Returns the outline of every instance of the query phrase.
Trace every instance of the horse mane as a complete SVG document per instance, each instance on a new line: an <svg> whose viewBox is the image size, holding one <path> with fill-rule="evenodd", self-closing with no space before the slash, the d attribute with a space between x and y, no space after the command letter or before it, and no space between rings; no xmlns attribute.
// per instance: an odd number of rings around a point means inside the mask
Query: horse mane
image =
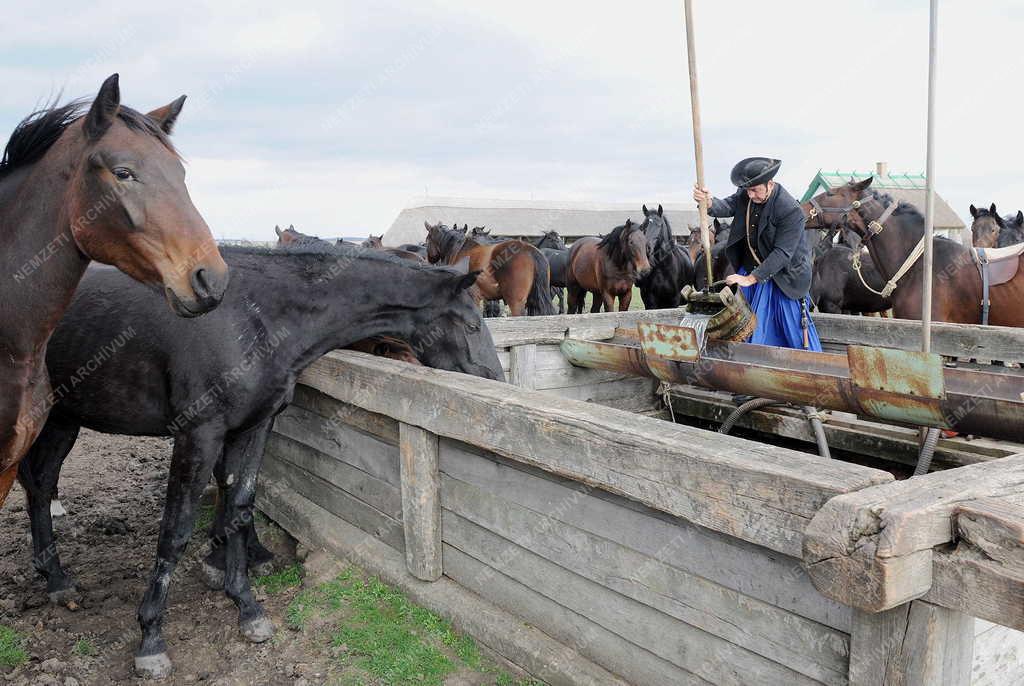
<svg viewBox="0 0 1024 686"><path fill-rule="evenodd" d="M896 208L891 216L905 216L913 220L924 222L924 217L920 210L913 204L902 200L898 200ZM870 188L866 190L866 195L880 202L883 206L887 206L895 201L892 195Z"/></svg>
<svg viewBox="0 0 1024 686"><path fill-rule="evenodd" d="M443 224L439 226L441 236L438 241L438 245L442 260L446 262L453 258L465 244L475 245L479 244L470 237L458 230L450 228Z"/></svg>
<svg viewBox="0 0 1024 686"><path fill-rule="evenodd" d="M0 163L0 178L17 169L30 165L40 160L70 126L83 117L90 103L84 100L76 100L63 105L51 104L26 116L14 129L5 147ZM131 129L156 137L172 154L179 156L168 136L154 118L123 105L118 108L117 117Z"/></svg>
<svg viewBox="0 0 1024 686"><path fill-rule="evenodd" d="M627 227L625 224L616 227L606 235L601 238L598 244L598 248L604 248L612 261L619 267L623 267L627 265L631 258L624 244L624 240L627 234ZM630 224L629 227L630 232L639 228L637 225Z"/></svg>
<svg viewBox="0 0 1024 686"><path fill-rule="evenodd" d="M219 245L218 248L222 255L248 255L262 257L299 257L310 263L329 268L337 264L340 259L362 259L399 265L423 271L444 272L457 273L452 269L444 266L423 264L404 259L383 251L366 248L351 244L338 245L317 239L318 242L295 243L285 246L269 247L258 245Z"/></svg>

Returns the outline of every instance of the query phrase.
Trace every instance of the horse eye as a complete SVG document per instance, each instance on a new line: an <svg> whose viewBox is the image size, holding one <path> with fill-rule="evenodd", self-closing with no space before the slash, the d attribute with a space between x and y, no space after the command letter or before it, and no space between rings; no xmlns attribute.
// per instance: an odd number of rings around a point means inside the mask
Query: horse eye
<svg viewBox="0 0 1024 686"><path fill-rule="evenodd" d="M466 325L467 330L471 332L480 332L480 323L473 322Z"/></svg>
<svg viewBox="0 0 1024 686"><path fill-rule="evenodd" d="M113 170L113 174L115 175L118 180L125 181L130 180L135 178L134 173L129 169L125 167L118 167Z"/></svg>

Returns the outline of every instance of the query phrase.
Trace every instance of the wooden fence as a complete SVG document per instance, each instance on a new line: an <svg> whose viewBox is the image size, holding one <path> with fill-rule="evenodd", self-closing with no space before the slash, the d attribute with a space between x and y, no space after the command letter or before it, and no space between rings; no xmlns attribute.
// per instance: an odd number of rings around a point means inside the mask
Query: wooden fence
<svg viewBox="0 0 1024 686"><path fill-rule="evenodd" d="M267 451L258 505L300 540L333 549L397 584L512 661L549 683L582 684L1007 684L1024 677L1024 611L1024 454L899 482L887 472L716 434L638 414L655 411L653 388L591 370L565 369L545 351L567 334L606 339L641 317L673 322L674 312L502 320L490 328L514 386L347 352L330 353L304 372L293 404L278 418Z"/></svg>

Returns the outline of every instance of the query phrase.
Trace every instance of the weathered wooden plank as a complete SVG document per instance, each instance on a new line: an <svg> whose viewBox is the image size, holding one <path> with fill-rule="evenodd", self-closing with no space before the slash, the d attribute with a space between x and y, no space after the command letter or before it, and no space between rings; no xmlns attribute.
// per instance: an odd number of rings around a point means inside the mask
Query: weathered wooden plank
<svg viewBox="0 0 1024 686"><path fill-rule="evenodd" d="M851 686L969 686L971 673L973 642L973 619L966 615L921 601L913 602L875 614L856 612L851 643L849 680Z"/></svg>
<svg viewBox="0 0 1024 686"><path fill-rule="evenodd" d="M681 668L713 683L740 684L747 686L789 684L812 684L816 681L734 644L672 618L652 608L607 589L549 561L445 509L442 516L446 541L522 584Z"/></svg>
<svg viewBox="0 0 1024 686"><path fill-rule="evenodd" d="M675 517L646 507L634 501L486 453L450 439L441 439L440 444L440 465L443 473L550 518L636 551L647 557L708 580L744 595L810 619L848 634L851 626L851 609L819 594L812 585L799 559L784 556L738 539L725 536Z"/></svg>
<svg viewBox="0 0 1024 686"><path fill-rule="evenodd" d="M933 584L925 599L944 606L961 610L1006 626L1024 630L1024 493L1017 492L1000 498L983 498L960 504L953 510L957 540L955 549L934 551Z"/></svg>
<svg viewBox="0 0 1024 686"><path fill-rule="evenodd" d="M412 575L423 581L436 581L442 575L441 543L440 482L438 467L438 436L418 427L402 423L400 427L401 479L401 494L407 568Z"/></svg>
<svg viewBox="0 0 1024 686"><path fill-rule="evenodd" d="M581 577L710 634L824 683L843 684L846 680L848 644L844 634L675 568L623 546L565 524L445 475L442 480L445 509L504 539L510 551L517 545L546 560ZM477 550L472 544L485 545L481 536L472 537L476 530L450 532L445 538L473 555Z"/></svg>
<svg viewBox="0 0 1024 686"><path fill-rule="evenodd" d="M257 506L303 543L312 548L323 548L358 565L384 582L400 588L414 602L424 606L451 621L456 629L473 636L482 644L551 686L628 686L625 682L598 665L477 595L462 588L452 580L444 578L436 582L421 582L408 574L401 553L293 491L259 489Z"/></svg>
<svg viewBox="0 0 1024 686"><path fill-rule="evenodd" d="M404 539L402 522L376 509L343 490L295 466L277 459L273 452L267 451L259 479L285 487L298 493L339 517L349 522L398 550L404 552Z"/></svg>
<svg viewBox="0 0 1024 686"><path fill-rule="evenodd" d="M401 495L398 488L340 460L278 433L273 433L268 437L267 450L280 460L294 465L340 489L344 490L380 511L396 519L401 518L402 508Z"/></svg>
<svg viewBox="0 0 1024 686"><path fill-rule="evenodd" d="M328 422L346 424L380 439L389 444L398 446L398 422L392 418L382 414L372 413L350 404L344 403L305 385L296 384L292 405L320 415Z"/></svg>
<svg viewBox="0 0 1024 686"><path fill-rule="evenodd" d="M919 430L857 419L846 419L833 412L823 424L826 438L831 448L915 466L920 453ZM813 445L816 441L808 420L800 410L790 407L772 407L746 413L736 422L736 426L772 435L796 439ZM672 404L676 414L722 423L736 407L729 394L685 385L672 385ZM1024 446L1002 449L974 441L940 439L933 457L935 466L955 467L998 459L1020 452Z"/></svg>
<svg viewBox="0 0 1024 686"><path fill-rule="evenodd" d="M508 379L512 385L526 389L533 389L536 375L536 362L537 344L522 344L510 347L510 367Z"/></svg>
<svg viewBox="0 0 1024 686"><path fill-rule="evenodd" d="M470 376L413 366L349 351L336 351L320 359L303 373L301 381L346 402L467 442L543 469L601 487L713 529L791 555L799 555L805 524L830 497L893 479L890 473L836 461L820 461L797 452L633 415L594 404L582 404Z"/></svg>
<svg viewBox="0 0 1024 686"><path fill-rule="evenodd" d="M683 686L705 686L708 682L660 658L581 615L566 608L460 550L446 543L444 547L445 575L486 599L537 627L553 638L585 655L610 671L623 677L636 686L664 686L668 684Z"/></svg>
<svg viewBox="0 0 1024 686"><path fill-rule="evenodd" d="M819 511L807 528L804 543L804 560L815 586L825 595L855 607L871 612L892 608L924 595L932 587L933 547L951 542L954 536L953 518L957 506L969 500L1024 491L1024 458L1023 454L985 463L972 465L867 489L833 498Z"/></svg>
<svg viewBox="0 0 1024 686"><path fill-rule="evenodd" d="M659 383L654 380L634 377L552 389L548 391L554 395L583 402L598 404L631 413L653 409L661 405L661 400L655 393Z"/></svg>
<svg viewBox="0 0 1024 686"><path fill-rule="evenodd" d="M660 310L636 310L620 312L572 315L490 318L485 320L496 347L506 347L523 344L544 344L559 343L571 330L572 336L589 340L601 340L613 337L616 327L635 327L636 321L651 321L665 323L678 323L685 312L683 308Z"/></svg>
<svg viewBox="0 0 1024 686"><path fill-rule="evenodd" d="M576 386L584 386L602 382L626 380L634 377L612 371L573 366L567 362L567 367L556 369L537 369L534 378L534 390L554 390Z"/></svg>
<svg viewBox="0 0 1024 686"><path fill-rule="evenodd" d="M960 357L994 359L1010 362L1024 362L1024 329L1018 328L932 322L931 347L932 352L953 357ZM920 349L922 323L918 321L894 319L872 318L814 313L814 322L820 338L825 341L916 350Z"/></svg>
<svg viewBox="0 0 1024 686"><path fill-rule="evenodd" d="M290 406L275 419L274 432L309 446L358 468L396 487L400 487L399 462L397 439L395 444L388 443L339 421L335 422L326 421L319 415L295 406Z"/></svg>
<svg viewBox="0 0 1024 686"><path fill-rule="evenodd" d="M1024 633L1005 627L993 625L990 630L975 637L971 682L971 686L1004 686L1024 683Z"/></svg>

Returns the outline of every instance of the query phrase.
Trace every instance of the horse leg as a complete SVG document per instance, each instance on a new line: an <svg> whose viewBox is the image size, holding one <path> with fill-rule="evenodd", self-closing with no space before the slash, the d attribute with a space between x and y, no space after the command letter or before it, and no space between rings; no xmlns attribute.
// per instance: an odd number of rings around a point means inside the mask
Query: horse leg
<svg viewBox="0 0 1024 686"><path fill-rule="evenodd" d="M568 314L578 314L582 312L583 302L584 304L585 291L577 285L567 285L568 297Z"/></svg>
<svg viewBox="0 0 1024 686"><path fill-rule="evenodd" d="M274 626L252 593L248 577L247 540L253 527L254 505L257 478L272 418L251 429L230 436L225 448L223 460L230 485L225 503L226 562L224 589L239 610L239 626L242 634L252 642L260 643L270 639L274 633Z"/></svg>
<svg viewBox="0 0 1024 686"><path fill-rule="evenodd" d="M48 594L52 603L64 605L78 597L73 581L66 573L61 565L53 532L51 506L63 461L74 445L79 433L79 425L59 425L52 420L47 422L30 450L18 468L19 479L26 493L33 541L33 566L46 580Z"/></svg>
<svg viewBox="0 0 1024 686"><path fill-rule="evenodd" d="M170 466L164 510L160 528L155 565L137 615L143 638L135 657L135 670L139 676L150 678L162 678L170 674L171 666L162 632L164 614L171 577L189 541L201 495L210 478L213 467L223 450L224 436L220 429L201 426L176 437Z"/></svg>
<svg viewBox="0 0 1024 686"><path fill-rule="evenodd" d="M559 304L558 307L558 314L565 314L566 310L565 294L565 290L561 288L552 287Z"/></svg>
<svg viewBox="0 0 1024 686"><path fill-rule="evenodd" d="M592 313L597 313L601 311L602 304L604 304L606 311L613 311L608 308L607 299L603 292L591 292L592 299L592 303L590 311Z"/></svg>
<svg viewBox="0 0 1024 686"><path fill-rule="evenodd" d="M619 296L619 304L618 311L625 311L629 310L632 296L632 288L623 294Z"/></svg>

